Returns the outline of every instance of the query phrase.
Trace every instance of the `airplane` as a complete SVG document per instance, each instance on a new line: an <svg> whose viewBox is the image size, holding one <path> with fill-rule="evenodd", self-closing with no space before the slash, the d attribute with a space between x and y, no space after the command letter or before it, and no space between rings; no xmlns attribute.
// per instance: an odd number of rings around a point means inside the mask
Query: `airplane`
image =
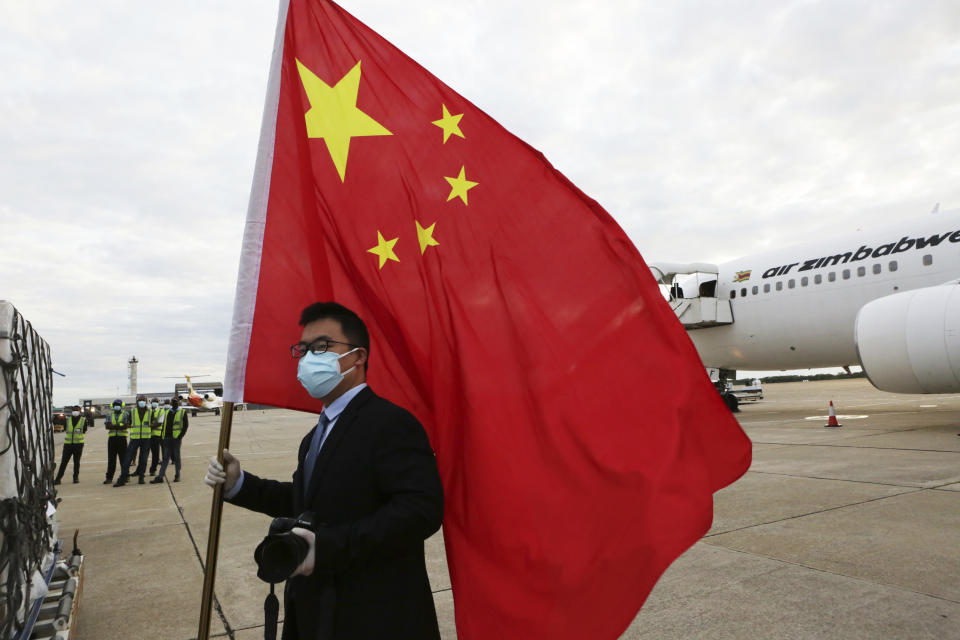
<svg viewBox="0 0 960 640"><path fill-rule="evenodd" d="M192 407L195 416L197 411L203 410L214 411L215 415L219 415L223 406L223 398L217 395L212 391L208 391L202 394L195 391L192 385L191 376L183 375L187 382L189 392L179 394L180 400Z"/></svg>
<svg viewBox="0 0 960 640"><path fill-rule="evenodd" d="M715 369L721 385L736 376L736 370L779 370L860 366L877 389L901 394L960 393L960 210L940 212L934 215L879 228L747 256L717 265L702 263L650 263L651 272L668 295L669 303L683 324L707 369Z"/></svg>

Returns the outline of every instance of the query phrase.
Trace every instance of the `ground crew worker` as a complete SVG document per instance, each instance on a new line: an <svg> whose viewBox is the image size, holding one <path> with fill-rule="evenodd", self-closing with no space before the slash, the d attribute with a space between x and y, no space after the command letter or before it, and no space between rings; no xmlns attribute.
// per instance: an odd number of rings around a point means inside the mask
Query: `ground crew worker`
<svg viewBox="0 0 960 640"><path fill-rule="evenodd" d="M161 437L161 428L164 408L159 405L158 398L151 398L151 407L153 424L150 441L150 452L151 456L150 469L149 473L151 476L155 475L156 470L160 463Z"/></svg>
<svg viewBox="0 0 960 640"><path fill-rule="evenodd" d="M126 462L125 468L127 473L129 474L129 469L136 466L138 462L138 458L137 454L139 449L134 452L132 457L127 456L125 451L124 458ZM128 449L129 451L130 444L128 440ZM132 414L128 414L128 416Z"/></svg>
<svg viewBox="0 0 960 640"><path fill-rule="evenodd" d="M80 415L80 406L74 406L70 416L66 417L65 436L60 466L54 482L55 485L59 485L69 460L73 457L73 483L79 483L79 465L84 443L84 435L87 430L86 419Z"/></svg>
<svg viewBox="0 0 960 640"><path fill-rule="evenodd" d="M130 413L129 443L124 463L121 467L121 475L113 486L117 487L125 485L130 475L129 466L133 458L139 452L137 469L134 474L139 477L138 484L145 484L144 474L145 475L153 421L153 411L147 405L145 397L139 395L137 405Z"/></svg>
<svg viewBox="0 0 960 640"><path fill-rule="evenodd" d="M128 459L128 465L127 463L128 472L129 474L129 469L138 465L139 460L139 456L136 454L139 452L139 448L138 451L134 453L133 457ZM138 407L141 408L149 406L145 399L138 396ZM150 410L152 413L152 408ZM144 403L141 405L140 403ZM152 438L152 431L151 436Z"/></svg>
<svg viewBox="0 0 960 640"><path fill-rule="evenodd" d="M175 468L174 482L180 482L181 460L181 444L188 428L188 419L187 412L179 406L179 398L174 397L171 402L171 408L165 412L161 428L163 440L163 459L157 475L150 483L162 483L168 463L172 458Z"/></svg>
<svg viewBox="0 0 960 640"><path fill-rule="evenodd" d="M105 417L105 426L108 431L108 465L106 473L106 478L103 484L111 484L113 480L113 475L117 465L121 466L121 475L123 474L125 455L126 457L129 417L124 411L124 403L118 398L112 404L112 412Z"/></svg>

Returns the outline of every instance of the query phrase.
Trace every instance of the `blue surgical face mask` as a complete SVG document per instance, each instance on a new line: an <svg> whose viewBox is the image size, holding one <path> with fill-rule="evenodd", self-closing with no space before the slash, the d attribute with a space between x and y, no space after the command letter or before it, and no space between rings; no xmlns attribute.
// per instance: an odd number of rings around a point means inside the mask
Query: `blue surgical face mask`
<svg viewBox="0 0 960 640"><path fill-rule="evenodd" d="M143 408L147 407L146 406L146 402L144 401L138 401L138 407Z"/></svg>
<svg viewBox="0 0 960 640"><path fill-rule="evenodd" d="M152 402L151 404L153 409L158 408L159 404L158 402Z"/></svg>
<svg viewBox="0 0 960 640"><path fill-rule="evenodd" d="M329 351L319 354L309 352L299 361L297 378L312 397L321 399L329 394L341 381L346 374L353 370L354 366L344 372L340 371L339 362L340 358L354 352L356 348L342 355Z"/></svg>
<svg viewBox="0 0 960 640"><path fill-rule="evenodd" d="M113 409L114 412L120 412L122 407L120 406L114 406Z"/></svg>

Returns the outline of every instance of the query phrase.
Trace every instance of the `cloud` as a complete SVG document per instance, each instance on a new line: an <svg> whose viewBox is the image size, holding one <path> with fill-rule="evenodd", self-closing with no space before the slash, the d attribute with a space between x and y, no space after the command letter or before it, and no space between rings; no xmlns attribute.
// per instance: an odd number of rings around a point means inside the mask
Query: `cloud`
<svg viewBox="0 0 960 640"><path fill-rule="evenodd" d="M952 160L960 147L960 6L949 2L723 2L488 2L404 3L368 0L348 9L536 149L615 217L648 260L719 261L821 233L923 215L938 201L946 208L960 205L960 175ZM56 363L71 375L57 380L56 403L74 402L81 390L124 388L126 359L136 353L144 379L155 385L189 367L222 373L241 235L255 156L276 18L274 3L175 1L153 6L103 0L87 2L6 3L0 9L0 229L0 296L12 301L51 343Z"/></svg>

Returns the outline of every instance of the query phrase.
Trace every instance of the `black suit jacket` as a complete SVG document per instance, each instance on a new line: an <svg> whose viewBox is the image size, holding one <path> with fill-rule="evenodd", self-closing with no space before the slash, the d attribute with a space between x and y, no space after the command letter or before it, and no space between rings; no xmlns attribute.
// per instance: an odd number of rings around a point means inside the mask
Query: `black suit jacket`
<svg viewBox="0 0 960 640"><path fill-rule="evenodd" d="M437 620L424 560L424 540L439 529L443 513L443 493L434 455L422 425L407 411L374 394L368 387L357 394L342 412L319 453L309 487L303 487L303 464L314 433L312 429L301 442L297 468L290 483L260 478L245 470L242 488L230 502L275 517L295 517L308 510L315 514L316 558L313 574L288 579L285 591L283 640L439 639Z"/></svg>

